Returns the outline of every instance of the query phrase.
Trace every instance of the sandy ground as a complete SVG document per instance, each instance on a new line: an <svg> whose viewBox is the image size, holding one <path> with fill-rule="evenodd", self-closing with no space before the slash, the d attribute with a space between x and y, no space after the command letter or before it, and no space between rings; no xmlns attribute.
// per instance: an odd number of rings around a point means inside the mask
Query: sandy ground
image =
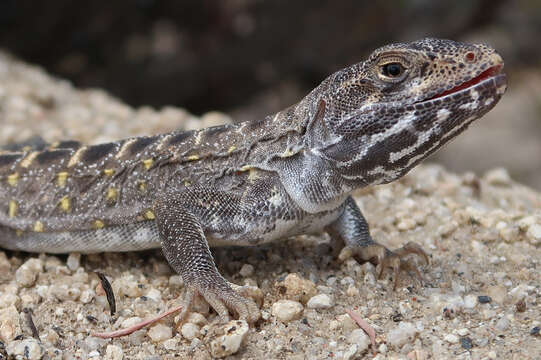
<svg viewBox="0 0 541 360"><path fill-rule="evenodd" d="M409 241L419 244L430 254L430 265L422 267L423 284L414 277L402 274L396 291L392 291L394 279L388 271L382 280L376 280L374 267L351 259L340 262L329 253L327 235L297 237L264 247L236 249L220 249L214 253L221 273L234 283L258 286L264 294L263 318L247 332L243 323L235 323L227 329L215 322L215 314L202 302L195 308L196 312L180 332L174 331L173 316L124 338L104 340L89 335L93 331L115 330L154 315L176 304L183 291L182 280L171 271L159 250L141 253L55 256L0 251L0 355L24 359L168 359L181 358L205 359L225 353L225 347L238 348L231 359L402 359L541 359L541 276L541 194L514 182L504 169L495 169L478 178L473 173L453 174L436 165L424 165L395 183L359 191L355 196L370 225L373 238L393 249ZM79 91L66 82L51 78L42 71L0 53L0 144L23 140L38 133L49 142L68 138L94 143L135 135L158 133L180 128L195 128L230 121L226 115L212 113L198 119L181 109L168 108L157 111L149 108L133 109L98 90ZM116 296L117 312L111 317L105 296L99 294L97 271L107 274ZM367 337L345 313L352 309L376 330L376 347L371 348ZM28 317L33 319L39 341L33 337Z"/></svg>

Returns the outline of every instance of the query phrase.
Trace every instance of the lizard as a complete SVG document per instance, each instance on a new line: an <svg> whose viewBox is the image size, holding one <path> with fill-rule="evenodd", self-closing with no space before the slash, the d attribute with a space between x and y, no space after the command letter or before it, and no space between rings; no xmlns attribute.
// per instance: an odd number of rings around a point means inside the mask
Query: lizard
<svg viewBox="0 0 541 360"><path fill-rule="evenodd" d="M408 243L401 248L390 250L372 239L367 222L351 195L356 189L391 182L398 179L493 108L505 92L507 85L502 58L491 46L431 38L387 45L375 50L367 59L332 74L296 104L261 119L191 131L178 131L150 136L133 137L110 143L87 145L74 141L63 141L49 145L13 147L0 153L0 248L29 252L66 253L118 252L160 248L171 267L181 276L185 284L181 321L186 317L196 296L202 296L225 323L233 315L253 323L261 316L249 288L232 285L218 271L208 246L253 246L305 233L328 232L334 244L342 248L342 255L377 264L380 275L384 268L393 268L396 278L401 271L419 270L408 255L415 254L427 259L427 255L419 245Z"/></svg>

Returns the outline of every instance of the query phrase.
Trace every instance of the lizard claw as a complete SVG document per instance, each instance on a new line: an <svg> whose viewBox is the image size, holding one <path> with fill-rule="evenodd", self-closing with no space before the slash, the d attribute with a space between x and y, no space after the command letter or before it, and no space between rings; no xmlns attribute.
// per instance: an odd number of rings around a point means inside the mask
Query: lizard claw
<svg viewBox="0 0 541 360"><path fill-rule="evenodd" d="M261 290L255 287L235 285L224 281L224 283L211 287L200 287L188 286L183 303L184 307L181 313L178 317L176 327L178 329L186 319L195 298L198 295L202 296L217 313L221 323L227 323L230 319L229 312L231 311L237 315L240 320L244 320L252 324L260 318L260 312L256 303L252 298L259 302L263 297Z"/></svg>
<svg viewBox="0 0 541 360"><path fill-rule="evenodd" d="M393 290L396 290L398 282L398 276L401 271L407 271L405 272L413 271L422 284L423 281L423 277L415 263L412 262L404 258L410 254L415 254L424 259L425 265L429 265L429 258L425 251L417 244L410 242L401 247L393 251L387 250L377 256L378 268L378 278L381 279L384 268L389 267L393 268L394 280Z"/></svg>
<svg viewBox="0 0 541 360"><path fill-rule="evenodd" d="M392 268L394 273L394 290L397 286L398 276L401 271L413 271L422 282L423 278L416 265L405 257L411 254L415 254L423 258L425 264L429 264L429 258L425 251L417 244L409 242L402 247L393 251L391 251L382 245L375 243L362 247L357 247L347 246L343 248L338 257L342 262L348 258L353 257L359 258L362 261L370 261L378 265L377 272L378 279L382 277L384 269L388 267Z"/></svg>

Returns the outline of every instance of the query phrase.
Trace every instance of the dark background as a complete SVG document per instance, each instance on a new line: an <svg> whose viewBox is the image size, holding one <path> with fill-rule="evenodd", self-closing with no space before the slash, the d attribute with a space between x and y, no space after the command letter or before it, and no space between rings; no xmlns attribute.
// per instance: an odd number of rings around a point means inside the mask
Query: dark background
<svg viewBox="0 0 541 360"><path fill-rule="evenodd" d="M294 103L329 74L344 66L360 61L373 49L390 42L408 41L427 36L490 43L503 54L510 77L510 90L521 86L522 78L531 79L531 73L540 74L541 50L541 0L460 0L444 2L428 0L396 1L270 1L248 0L222 1L159 1L155 0L117 1L39 1L0 0L0 46L28 62L39 64L49 72L72 81L77 86L103 88L133 106L150 105L158 108L168 104L183 107L196 114L214 110L224 111L240 121L260 117ZM509 167L513 176L541 188L541 148L534 143L523 154L519 150L507 160L505 154L497 156L490 150L486 155L463 161L464 155L451 154L445 162L456 171L472 168L482 171L497 165ZM477 134L469 153L482 151L484 141L513 153L522 135L517 137L516 131L525 131L524 136L541 136L541 101L539 94L532 94L536 98L525 129L518 129L504 119L494 124L508 124L513 135L487 139L483 132ZM513 109L524 105L519 100L503 109L500 117L514 115ZM529 162L518 168L516 159L529 155Z"/></svg>

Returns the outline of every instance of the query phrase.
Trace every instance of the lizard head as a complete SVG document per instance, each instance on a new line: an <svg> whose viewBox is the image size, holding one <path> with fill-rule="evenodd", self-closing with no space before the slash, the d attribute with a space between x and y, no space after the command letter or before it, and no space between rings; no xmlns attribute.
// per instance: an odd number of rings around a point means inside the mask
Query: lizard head
<svg viewBox="0 0 541 360"><path fill-rule="evenodd" d="M453 41L428 38L409 43L392 44L375 50L366 61L353 65L330 76L311 94L314 105L312 120L308 125L307 144L313 153L333 163L344 180L356 186L390 182L400 177L422 160L467 128L470 123L484 115L499 101L506 88L506 76L502 74L503 60L495 50L486 45L457 43Z"/></svg>

